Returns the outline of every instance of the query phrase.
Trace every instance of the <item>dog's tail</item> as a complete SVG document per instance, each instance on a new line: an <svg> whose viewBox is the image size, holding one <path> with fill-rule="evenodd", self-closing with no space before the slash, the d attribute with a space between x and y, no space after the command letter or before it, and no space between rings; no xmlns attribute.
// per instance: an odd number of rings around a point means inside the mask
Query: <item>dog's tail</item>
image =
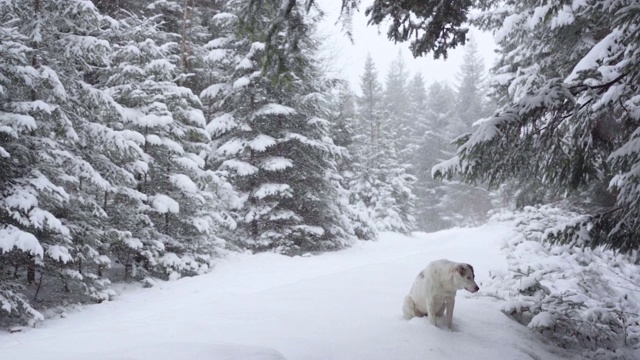
<svg viewBox="0 0 640 360"><path fill-rule="evenodd" d="M413 300L410 296L407 295L404 300L402 309L403 315L404 320L409 320L415 316L416 316L415 311L415 304Z"/></svg>

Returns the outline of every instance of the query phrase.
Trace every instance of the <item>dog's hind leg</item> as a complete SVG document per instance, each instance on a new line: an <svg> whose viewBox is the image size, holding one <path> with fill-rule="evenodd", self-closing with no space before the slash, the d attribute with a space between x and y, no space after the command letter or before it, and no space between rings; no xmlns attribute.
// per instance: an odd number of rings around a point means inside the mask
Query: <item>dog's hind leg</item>
<svg viewBox="0 0 640 360"><path fill-rule="evenodd" d="M403 313L403 317L405 320L409 320L415 316L417 315L416 312L415 304L413 300L410 296L406 296L404 300L402 309Z"/></svg>

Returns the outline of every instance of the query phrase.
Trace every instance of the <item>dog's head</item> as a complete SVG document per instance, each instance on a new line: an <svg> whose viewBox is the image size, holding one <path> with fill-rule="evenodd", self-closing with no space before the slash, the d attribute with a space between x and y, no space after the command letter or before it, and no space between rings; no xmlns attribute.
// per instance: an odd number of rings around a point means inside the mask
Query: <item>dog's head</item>
<svg viewBox="0 0 640 360"><path fill-rule="evenodd" d="M472 293L478 292L479 288L475 281L474 270L472 266L468 264L459 264L454 267L453 271L455 272L456 286L461 289L463 288L468 291Z"/></svg>

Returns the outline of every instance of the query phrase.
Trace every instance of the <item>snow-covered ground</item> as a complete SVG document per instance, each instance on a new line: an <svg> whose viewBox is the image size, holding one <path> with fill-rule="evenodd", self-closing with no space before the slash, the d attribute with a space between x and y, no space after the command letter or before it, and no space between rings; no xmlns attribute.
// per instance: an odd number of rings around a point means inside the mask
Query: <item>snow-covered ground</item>
<svg viewBox="0 0 640 360"><path fill-rule="evenodd" d="M494 298L460 291L456 302L453 331L432 327L424 317L405 321L401 318L401 304L416 274L431 260L442 258L471 263L475 267L477 281L481 288L490 272L506 272L507 263L500 251L501 244L512 234L510 224L496 223L477 228L456 229L430 234L417 234L412 238L383 232L380 241L361 243L348 250L316 256L292 258L274 254L235 255L223 261L209 274L160 284L153 288L124 291L115 301L85 307L80 311L69 312L64 318L49 320L37 329L27 329L23 332L0 335L0 359L192 359L239 360L244 359L367 360L455 359L566 359L570 356L547 345L527 329L508 318L498 310L500 305Z"/></svg>

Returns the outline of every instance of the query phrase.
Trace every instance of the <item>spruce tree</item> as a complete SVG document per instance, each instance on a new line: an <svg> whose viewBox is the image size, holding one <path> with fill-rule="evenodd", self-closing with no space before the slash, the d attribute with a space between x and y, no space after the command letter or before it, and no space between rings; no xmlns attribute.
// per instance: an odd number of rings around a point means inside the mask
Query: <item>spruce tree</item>
<svg viewBox="0 0 640 360"><path fill-rule="evenodd" d="M324 118L328 115L323 103L327 88L313 59L317 46L312 34L314 20L293 9L302 22L295 28L289 28L283 42L295 39L297 51L273 64L274 58L265 57L265 40L272 36L267 18L277 16L282 9L271 3L263 3L249 9L244 2L229 1L225 11L215 17L225 29L220 36L209 43L210 58L221 70L213 83L201 93L207 107L210 118L207 128L212 135L217 157L211 158L212 166L229 171L231 184L243 196L235 212L239 230L235 232L235 242L238 246L256 251L271 250L287 254L336 249L346 246L355 239L355 232L338 205L338 191L336 159L345 153L345 149L334 145L329 136L329 122ZM280 70L271 72L274 65Z"/></svg>
<svg viewBox="0 0 640 360"><path fill-rule="evenodd" d="M411 154L415 149L415 140L413 136L415 133L414 124L409 112L410 108L409 76L401 51L397 56L391 63L385 79L384 94L384 106L385 116L390 126L389 131L392 131L392 136L394 141L394 145L398 150L403 161L407 162L411 159Z"/></svg>
<svg viewBox="0 0 640 360"><path fill-rule="evenodd" d="M416 221L421 231L433 231L451 227L452 223L444 219L445 215L439 205L446 190L442 183L434 181L431 175L431 167L436 164L444 158L448 147L448 139L450 135L447 131L447 125L454 111L454 94L452 89L445 83L434 82L427 91L420 75L416 75L411 85L411 112L416 124L415 132L419 137L413 159L414 169L417 180L415 188L416 194Z"/></svg>
<svg viewBox="0 0 640 360"><path fill-rule="evenodd" d="M368 55L361 81L362 96L358 99L359 115L357 131L360 135L354 139L357 144L357 148L353 154L359 158L360 168L355 170L352 188L362 211L367 211L377 224L379 230L388 231L396 231L407 233L412 229L414 221L413 214L413 202L415 197L411 188L416 178L408 173L409 165L402 163L397 149L394 128L384 108L384 94L383 89L377 78L378 74L372 59Z"/></svg>
<svg viewBox="0 0 640 360"><path fill-rule="evenodd" d="M25 320L43 320L43 315L33 308L25 295L24 271L26 267L31 271L29 283L34 283L36 262L41 263L44 255L44 248L34 233L34 225L27 220L29 212L45 214L47 210L40 205L38 199L40 195L37 188L29 185L30 171L23 164L34 165L36 155L34 150L36 142L31 135L37 127L37 121L34 115L39 103L33 100L29 84L39 82L41 77L31 65L31 54L33 50L27 45L28 37L22 34L15 28L17 15L8 4L4 3L0 5L0 167L4 170L0 171L0 236L3 240L0 245L0 309L3 317ZM58 201L65 201L63 195ZM43 188L42 198L46 193Z"/></svg>
<svg viewBox="0 0 640 360"><path fill-rule="evenodd" d="M559 1L553 1L539 11L533 3L507 1L507 8L493 3L476 22L485 28L494 30L501 49L500 59L494 71L500 80L495 91L500 98L501 106L494 116L482 122L473 134L461 140L454 166L439 169L445 173L460 173L467 181L486 182L495 187L513 180L545 191L536 199L544 201L566 198L577 202L586 215L563 230L550 234L550 239L564 243L595 246L604 245L627 252L636 251L639 246L637 239L640 230L638 184L635 170L640 160L636 146L638 135L637 97L638 27L640 12L631 2L579 3L570 10ZM508 17L510 26L501 25Z"/></svg>
<svg viewBox="0 0 640 360"><path fill-rule="evenodd" d="M2 65L6 90L2 103L3 122L7 121L9 132L3 145L7 167L2 186L2 228L10 240L2 250L12 267L14 279L23 279L36 299L44 287L85 294L97 301L108 299L113 293L105 288L108 284L101 271L111 265L106 234L111 230L105 210L104 195L131 184L130 173L115 164L120 157L136 151L136 147L120 133L102 123L102 118L118 113L117 107L111 98L95 86L96 72L109 66L108 55L111 45L102 37L112 23L112 19L102 16L89 1L39 1L31 2L3 2L1 16L13 27L6 35L14 37L5 48L14 47Z"/></svg>
<svg viewBox="0 0 640 360"><path fill-rule="evenodd" d="M339 197L352 224L356 235L359 239L366 240L377 239L377 234L376 227L369 215L369 211L364 211L357 196L353 193L352 187L355 174L357 170L362 168L362 165L358 163L362 158L350 154L359 152L357 148L358 144L354 139L356 136L356 96L351 90L346 83L340 83L332 94L330 103L331 105L329 119L331 123L331 137L334 141L336 145L346 148L349 152L348 156L343 156L338 159L337 166L340 177L340 186L343 188L342 193Z"/></svg>
<svg viewBox="0 0 640 360"><path fill-rule="evenodd" d="M485 79L486 75L482 58L478 53L477 42L472 38L465 44L463 62L456 77L458 81L456 99L456 119L449 124L451 133L458 135L471 131L473 123L479 119L490 115L488 101L488 92L485 85Z"/></svg>
<svg viewBox="0 0 640 360"><path fill-rule="evenodd" d="M478 53L476 41L472 38L467 41L462 64L457 75L459 83L456 90L454 103L452 108L452 115L446 124L446 142L440 150L449 157L455 154L455 146L451 143L459 137L472 131L474 122L490 115L491 108L485 84L485 77L483 60ZM440 191L442 195L439 202L439 209L442 218L447 218L452 226L469 225L476 225L482 223L486 218L486 214L492 207L490 196L483 183L474 186L462 183L456 178L452 178L440 185Z"/></svg>
<svg viewBox="0 0 640 360"><path fill-rule="evenodd" d="M118 65L105 83L110 93L123 108L122 126L143 151L139 160L129 165L136 178L137 197L131 199L141 211L125 222L132 222L128 236L114 244L119 259L127 268L127 276L141 276L145 273L154 273L174 276L200 273L210 268L212 257L222 246L214 231L219 224L210 206L215 196L207 186L212 175L205 170L203 154L207 154L209 135L204 129L205 121L200 101L189 89L176 84L183 75L179 68L178 44L170 40L178 38L173 34L161 31L153 21L131 16L123 21L119 43L115 44L111 60Z"/></svg>

